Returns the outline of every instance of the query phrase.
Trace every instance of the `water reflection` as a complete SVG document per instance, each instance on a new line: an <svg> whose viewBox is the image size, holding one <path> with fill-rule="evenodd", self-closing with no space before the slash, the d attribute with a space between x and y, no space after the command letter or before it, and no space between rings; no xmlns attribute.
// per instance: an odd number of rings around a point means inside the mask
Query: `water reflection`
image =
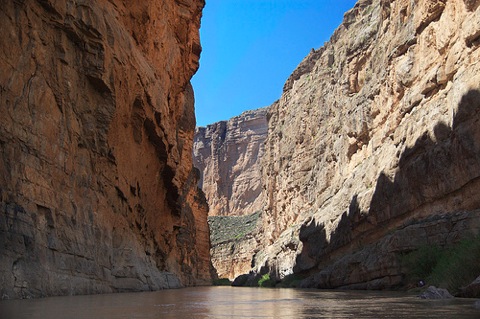
<svg viewBox="0 0 480 319"><path fill-rule="evenodd" d="M421 300L413 296L401 293L303 290L218 287L197 288L141 293L47 298L35 300L0 301L0 319L35 319L39 318L60 319L73 318L77 319L92 318L118 319L123 318L259 318L386 318L480 318L480 311L473 308L474 300L458 299L447 301L435 301Z"/></svg>

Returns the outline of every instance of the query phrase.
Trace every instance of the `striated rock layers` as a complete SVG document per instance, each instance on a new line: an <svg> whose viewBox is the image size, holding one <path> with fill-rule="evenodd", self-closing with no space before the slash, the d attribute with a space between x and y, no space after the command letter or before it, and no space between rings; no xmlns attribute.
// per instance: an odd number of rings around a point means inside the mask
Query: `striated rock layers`
<svg viewBox="0 0 480 319"><path fill-rule="evenodd" d="M0 31L2 38L0 53L0 203L0 291L2 298L24 298L53 295L149 290L203 284L210 281L209 244L206 201L197 187L198 173L193 169L191 153L195 126L193 92L189 80L197 69L201 49L198 32L203 1L183 0L148 1L91 1L24 0L3 2L0 11Z"/></svg>
<svg viewBox="0 0 480 319"><path fill-rule="evenodd" d="M265 149L265 141L267 133L267 107L252 111L248 111L234 118L196 129L194 140L194 164L201 172L200 186L205 193L209 206L209 217L212 235L211 259L219 277L233 279L251 269L253 251L260 245L253 233L257 228L258 212L262 211L264 203L262 192L263 186L262 181L261 162ZM236 229L244 229L240 232L230 231L226 234L220 232L228 230L227 223L234 223ZM246 216L257 216L252 219ZM230 218L221 218L226 215Z"/></svg>
<svg viewBox="0 0 480 319"><path fill-rule="evenodd" d="M261 161L265 150L264 146L267 132L267 107L252 111L248 111L227 121L218 122L208 126L196 128L194 139L194 164L201 172L200 186L204 192L210 207L209 216L238 216L250 214L261 210L264 203L262 196L261 169Z"/></svg>
<svg viewBox="0 0 480 319"><path fill-rule="evenodd" d="M478 194L480 185L480 1L440 0L403 1L361 0L345 15L343 23L324 47L309 54L286 82L282 97L270 108L264 167L266 209L263 216L263 250L256 254L254 270L261 273L268 271L280 278L294 273L304 279L301 284L306 287L387 288L402 284L404 279L399 255L426 244L447 245L480 230L480 198Z"/></svg>

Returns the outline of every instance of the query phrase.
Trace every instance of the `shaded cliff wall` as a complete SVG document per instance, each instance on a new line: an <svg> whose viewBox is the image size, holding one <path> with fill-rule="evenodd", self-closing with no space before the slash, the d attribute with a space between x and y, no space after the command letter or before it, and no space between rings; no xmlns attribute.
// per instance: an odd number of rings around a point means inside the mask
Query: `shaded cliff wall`
<svg viewBox="0 0 480 319"><path fill-rule="evenodd" d="M208 227L206 218L208 207L197 185L198 173L193 169L191 153L195 126L193 89L188 81L197 69L201 49L198 32L203 1L184 0L152 1L85 1L26 0L22 1L3 1L0 10L0 31L2 38L0 53L0 194L0 287L2 298L19 298L55 295L148 290L202 284L210 280Z"/></svg>
<svg viewBox="0 0 480 319"><path fill-rule="evenodd" d="M345 16L342 24L324 47L309 54L286 82L282 97L270 108L264 167L265 195L267 202L263 223L264 248L256 257L255 270L267 270L281 278L294 272L309 277L303 284L309 287L385 288L400 284L404 278L397 255L429 242L445 245L479 229L479 197L475 195L480 186L480 75L480 16L479 1L430 0L412 1L360 0Z"/></svg>
<svg viewBox="0 0 480 319"><path fill-rule="evenodd" d="M264 154L267 131L267 107L252 111L248 111L227 121L222 121L203 127L196 128L193 153L194 164L201 172L200 186L205 193L210 208L209 213L209 219L212 235L212 244L211 253L212 263L220 278L228 278L232 280L236 277L250 270L254 252L260 244L254 234L258 231L259 212L263 210L264 205L261 163Z"/></svg>

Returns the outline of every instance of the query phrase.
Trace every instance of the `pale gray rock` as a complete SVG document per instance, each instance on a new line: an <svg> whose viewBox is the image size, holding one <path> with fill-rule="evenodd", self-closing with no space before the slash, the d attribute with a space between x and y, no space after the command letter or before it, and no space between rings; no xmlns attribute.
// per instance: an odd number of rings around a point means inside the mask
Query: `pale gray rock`
<svg viewBox="0 0 480 319"><path fill-rule="evenodd" d="M418 296L422 299L449 299L454 298L448 291L448 290L442 288L438 288L434 286L429 286L426 291Z"/></svg>

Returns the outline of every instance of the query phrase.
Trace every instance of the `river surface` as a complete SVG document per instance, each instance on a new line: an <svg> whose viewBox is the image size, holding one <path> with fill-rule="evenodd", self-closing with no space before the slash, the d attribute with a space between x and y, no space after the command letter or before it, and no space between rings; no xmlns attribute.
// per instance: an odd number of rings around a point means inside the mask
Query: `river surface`
<svg viewBox="0 0 480 319"><path fill-rule="evenodd" d="M476 318L480 318L480 310L474 307L476 300L468 299L440 300L422 300L411 294L391 292L335 291L218 287L201 287L153 292L63 297L55 297L31 300L8 300L0 301L0 319L67 319L72 318L98 319L163 318L292 318L300 319L307 318Z"/></svg>

